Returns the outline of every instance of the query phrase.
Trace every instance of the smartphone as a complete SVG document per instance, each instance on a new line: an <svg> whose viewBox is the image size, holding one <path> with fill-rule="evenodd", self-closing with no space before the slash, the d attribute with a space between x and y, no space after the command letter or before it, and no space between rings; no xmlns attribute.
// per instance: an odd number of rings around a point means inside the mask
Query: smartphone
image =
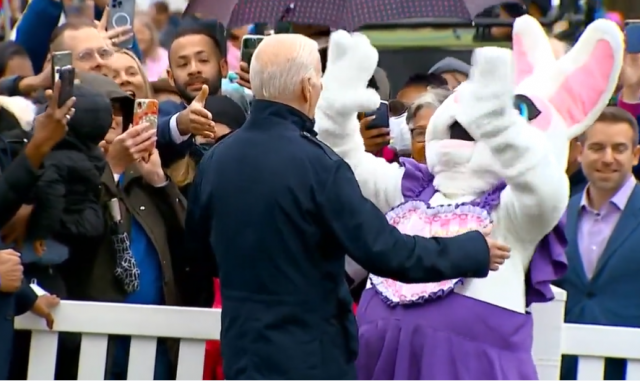
<svg viewBox="0 0 640 381"><path fill-rule="evenodd" d="M254 35L246 35L242 38L241 51L241 61L245 63L250 66L251 59L255 51L259 44L263 41L266 36Z"/></svg>
<svg viewBox="0 0 640 381"><path fill-rule="evenodd" d="M159 104L157 100L153 99L136 99L134 106L133 125L136 126L145 123L149 124L147 131L150 129L157 130L158 122L158 116ZM147 162L151 159L152 152L149 152L148 155L142 158L143 162Z"/></svg>
<svg viewBox="0 0 640 381"><path fill-rule="evenodd" d="M107 30L112 30L117 28L126 26L133 27L135 14L136 0L111 0L109 4L109 19L107 23ZM132 36L123 41L120 42L116 45L121 48L131 48L134 40L133 34Z"/></svg>
<svg viewBox="0 0 640 381"><path fill-rule="evenodd" d="M51 66L52 64L52 84L58 81L60 77L60 71L63 67L72 66L72 51L62 51L60 52L56 52L52 53Z"/></svg>
<svg viewBox="0 0 640 381"><path fill-rule="evenodd" d="M158 121L158 116L159 104L157 100L153 99L136 99L134 107L133 124L134 126L139 125L143 123L148 123L151 129L157 129Z"/></svg>
<svg viewBox="0 0 640 381"><path fill-rule="evenodd" d="M381 101L378 108L374 111L370 112L365 112L360 114L360 119L368 118L372 116L374 117L367 126L366 129L369 130L381 128L389 128L389 121L390 117L389 106L388 102L384 101Z"/></svg>
<svg viewBox="0 0 640 381"><path fill-rule="evenodd" d="M58 107L62 107L73 95L73 91L75 80L75 69L71 66L65 66L60 69L59 74L59 80L61 84L58 96Z"/></svg>

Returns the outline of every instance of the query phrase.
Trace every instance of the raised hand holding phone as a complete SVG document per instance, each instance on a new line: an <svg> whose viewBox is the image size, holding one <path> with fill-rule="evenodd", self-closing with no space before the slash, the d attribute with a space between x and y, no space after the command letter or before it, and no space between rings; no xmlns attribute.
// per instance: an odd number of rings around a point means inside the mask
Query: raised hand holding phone
<svg viewBox="0 0 640 381"><path fill-rule="evenodd" d="M212 116L204 107L205 102L209 94L209 89L207 85L204 85L200 92L187 108L178 114L177 121L177 126L181 136L186 136L190 134L203 137L209 139L215 138L215 124L212 120Z"/></svg>
<svg viewBox="0 0 640 381"><path fill-rule="evenodd" d="M135 0L111 0L108 7L106 8L100 23L101 30L105 31L105 38L115 47L124 48L128 49L133 45L134 35L132 30L135 13L135 8L136 4Z"/></svg>
<svg viewBox="0 0 640 381"><path fill-rule="evenodd" d="M37 144L41 144L50 149L62 139L66 135L68 122L72 117L75 111L73 107L75 100L74 96L69 97L61 106L60 98L62 91L62 83L59 81L55 83L53 91L49 90L45 91L45 97L49 100L45 112L37 116L34 121L33 136L32 141ZM71 88L71 95L73 90Z"/></svg>
<svg viewBox="0 0 640 381"><path fill-rule="evenodd" d="M383 148L389 145L391 140L389 124L389 104L385 101L381 101L379 106L375 111L359 114L360 120L360 132L365 144L365 150L370 153L376 154Z"/></svg>
<svg viewBox="0 0 640 381"><path fill-rule="evenodd" d="M266 36L256 35L247 35L243 37L241 47L241 58L240 69L238 73L237 72L239 78L237 82L240 85L248 89L251 89L250 78L249 71L250 73L250 65L252 57L259 44L263 41Z"/></svg>
<svg viewBox="0 0 640 381"><path fill-rule="evenodd" d="M143 123L131 127L121 134L116 137L110 145L108 145L108 149L104 149L107 161L111 169L114 174L121 174L130 165L150 156L149 153L154 151L157 138L155 129L151 129L147 124Z"/></svg>

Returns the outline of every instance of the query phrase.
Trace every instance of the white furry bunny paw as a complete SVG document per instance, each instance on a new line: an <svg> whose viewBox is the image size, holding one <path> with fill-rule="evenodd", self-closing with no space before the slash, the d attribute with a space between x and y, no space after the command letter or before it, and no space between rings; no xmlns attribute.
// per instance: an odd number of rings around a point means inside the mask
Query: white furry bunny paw
<svg viewBox="0 0 640 381"><path fill-rule="evenodd" d="M472 67L469 78L456 92L460 111L456 119L475 140L479 140L484 136L492 135L490 130L492 125L499 125L503 123L496 123L502 118L517 117L517 113L513 107L515 83L512 52L506 48L488 47L475 49L472 58Z"/></svg>
<svg viewBox="0 0 640 381"><path fill-rule="evenodd" d="M375 70L378 60L378 53L365 35L357 33L350 34L345 31L339 30L331 34L328 51L327 65L323 79L323 89L318 106L320 110L334 117L349 117L355 113L373 110L378 107L380 99L376 91L372 89L368 89L367 85Z"/></svg>

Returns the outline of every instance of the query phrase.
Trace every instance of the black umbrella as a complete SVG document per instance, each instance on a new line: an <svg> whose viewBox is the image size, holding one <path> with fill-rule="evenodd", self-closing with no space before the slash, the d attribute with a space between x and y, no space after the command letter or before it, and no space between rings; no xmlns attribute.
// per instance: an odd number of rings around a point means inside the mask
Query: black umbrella
<svg viewBox="0 0 640 381"><path fill-rule="evenodd" d="M204 19L214 19L226 25L227 25L230 16L233 9L236 4L237 0L190 0L183 14L192 14Z"/></svg>
<svg viewBox="0 0 640 381"><path fill-rule="evenodd" d="M327 26L338 29L355 30L364 25L368 24L415 18L458 18L471 19L486 8L501 4L505 0L239 0L231 15L228 26L235 27L260 22L273 23L277 21L285 21L303 24Z"/></svg>

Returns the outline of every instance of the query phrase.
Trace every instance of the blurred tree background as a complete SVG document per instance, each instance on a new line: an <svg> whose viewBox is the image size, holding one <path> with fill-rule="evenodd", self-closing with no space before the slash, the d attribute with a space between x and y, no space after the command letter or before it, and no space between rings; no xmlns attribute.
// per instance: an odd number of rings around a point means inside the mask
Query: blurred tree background
<svg viewBox="0 0 640 381"><path fill-rule="evenodd" d="M616 11L622 13L626 19L640 19L640 0L604 0L604 5L607 10Z"/></svg>

